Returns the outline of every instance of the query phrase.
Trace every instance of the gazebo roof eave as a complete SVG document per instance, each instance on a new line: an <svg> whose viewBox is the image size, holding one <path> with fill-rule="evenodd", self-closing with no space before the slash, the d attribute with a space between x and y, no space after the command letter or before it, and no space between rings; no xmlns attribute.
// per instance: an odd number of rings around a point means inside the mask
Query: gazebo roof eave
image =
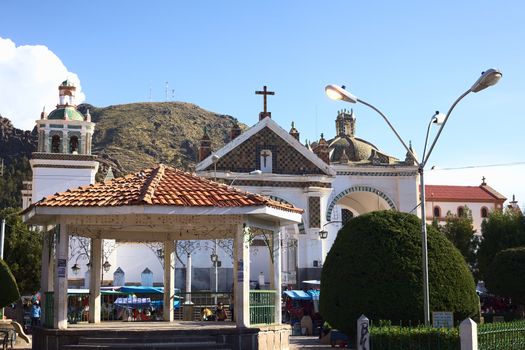
<svg viewBox="0 0 525 350"><path fill-rule="evenodd" d="M22 213L24 222L35 225L48 225L54 223L58 223L60 217L77 216L97 216L134 215L185 216L191 215L202 216L214 216L218 215L222 216L226 215L235 216L241 215L264 219L266 221L271 221L280 226L301 222L301 214L267 206L221 207L189 207L173 206L151 205L133 205L131 206L99 207L87 207L33 206Z"/></svg>

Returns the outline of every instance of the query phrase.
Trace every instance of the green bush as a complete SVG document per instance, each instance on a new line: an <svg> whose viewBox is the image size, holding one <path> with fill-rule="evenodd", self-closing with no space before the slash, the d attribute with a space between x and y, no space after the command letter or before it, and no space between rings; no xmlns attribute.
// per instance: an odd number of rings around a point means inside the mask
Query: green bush
<svg viewBox="0 0 525 350"><path fill-rule="evenodd" d="M411 350L430 349L453 350L460 350L460 345L459 333L457 328L448 329L444 328L436 328L423 326L413 327L387 326L380 326L378 327L370 327L370 347L375 350L392 350L396 349Z"/></svg>
<svg viewBox="0 0 525 350"><path fill-rule="evenodd" d="M321 276L320 311L323 317L336 328L350 335L356 334L356 320L363 314L373 320L390 320L395 323L400 321L404 324L414 324L423 323L422 267L420 221L415 215L391 211L378 211L359 216L348 222L340 231L326 259ZM479 300L475 291L475 283L464 259L458 250L447 239L434 228L428 226L429 281L430 305L431 311L452 311L457 322L468 317L475 318L479 317Z"/></svg>
<svg viewBox="0 0 525 350"><path fill-rule="evenodd" d="M4 260L0 259L0 309L19 299L20 296L16 281L10 270L8 266Z"/></svg>
<svg viewBox="0 0 525 350"><path fill-rule="evenodd" d="M486 286L491 293L512 298L513 302L521 304L525 304L525 279L521 277L525 274L525 247L513 248L500 251L489 266L485 279Z"/></svg>

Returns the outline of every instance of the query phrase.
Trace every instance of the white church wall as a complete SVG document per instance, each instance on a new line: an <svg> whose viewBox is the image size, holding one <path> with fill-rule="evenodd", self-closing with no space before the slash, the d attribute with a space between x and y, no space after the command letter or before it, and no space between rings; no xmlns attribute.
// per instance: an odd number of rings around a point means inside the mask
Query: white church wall
<svg viewBox="0 0 525 350"><path fill-rule="evenodd" d="M473 227L476 231L476 234L481 235L481 225L483 221L481 214L481 208L486 207L489 213L496 210L496 204L489 202L453 202L431 201L426 200L426 211L427 221L431 223L433 219L434 207L436 206L440 207L441 212L441 216L439 221L441 225L445 223L445 218L448 212L457 215L457 211L458 207L462 207L466 205L470 209L472 213L473 223Z"/></svg>
<svg viewBox="0 0 525 350"><path fill-rule="evenodd" d="M63 168L49 168L33 167L33 185L32 201L35 202L49 195L86 185L94 183L96 171L96 169L85 169Z"/></svg>

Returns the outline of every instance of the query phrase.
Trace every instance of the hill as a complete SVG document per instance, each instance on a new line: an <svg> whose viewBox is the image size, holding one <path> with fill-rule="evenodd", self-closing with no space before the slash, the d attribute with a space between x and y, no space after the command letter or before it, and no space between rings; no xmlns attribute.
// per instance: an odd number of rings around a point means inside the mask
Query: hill
<svg viewBox="0 0 525 350"><path fill-rule="evenodd" d="M229 141L229 132L236 119L230 116L207 111L194 104L181 102L156 102L154 103L135 103L109 106L101 108L86 104L79 105L78 109L85 114L88 109L96 125L93 140L93 154L97 154L101 163L101 170L96 179L102 179L110 166L116 176L124 175L161 162L182 169L191 171L196 164L199 141L203 134L203 128L207 128L214 151ZM13 171L6 175L11 185L10 196L17 196L9 200L0 193L0 207L13 206L13 202L21 204L20 193L23 179L32 179L28 162L31 152L36 151L36 133L14 129L8 119L0 117L0 156L9 159L8 163L14 165ZM238 123L241 129L245 129L246 125ZM16 173L16 178L11 177Z"/></svg>

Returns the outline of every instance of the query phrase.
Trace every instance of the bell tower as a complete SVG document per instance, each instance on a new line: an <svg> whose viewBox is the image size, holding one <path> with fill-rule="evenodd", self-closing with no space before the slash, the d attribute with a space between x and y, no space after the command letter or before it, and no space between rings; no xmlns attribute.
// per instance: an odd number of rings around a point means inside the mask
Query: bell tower
<svg viewBox="0 0 525 350"><path fill-rule="evenodd" d="M37 121L38 141L37 151L32 154L31 164L33 176L31 186L31 198L23 203L26 207L48 195L64 191L71 188L94 183L99 164L96 160L96 156L91 155L92 139L95 126L88 111L85 116L77 110L75 102L76 87L68 79L59 84L59 102L54 110L47 114L43 111Z"/></svg>

